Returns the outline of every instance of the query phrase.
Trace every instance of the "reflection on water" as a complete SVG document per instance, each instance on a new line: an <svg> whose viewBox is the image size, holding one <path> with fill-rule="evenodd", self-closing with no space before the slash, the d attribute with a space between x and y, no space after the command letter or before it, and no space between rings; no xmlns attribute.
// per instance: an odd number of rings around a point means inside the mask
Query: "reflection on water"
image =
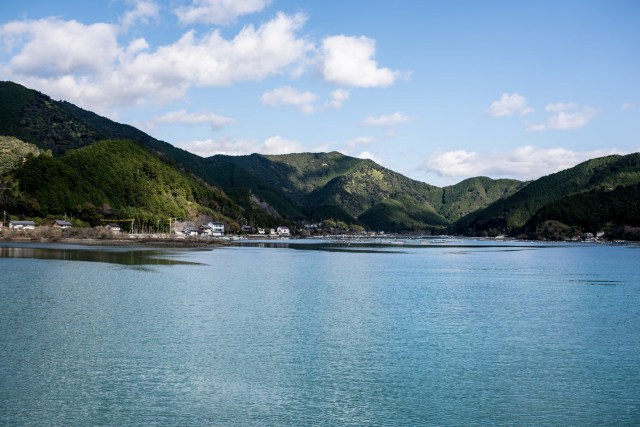
<svg viewBox="0 0 640 427"><path fill-rule="evenodd" d="M498 252L527 250L554 247L550 244L534 244L526 242L498 242L500 243L468 240L463 241L455 240L449 240L445 241L429 239L420 239L401 241L357 241L295 240L273 241L245 241L233 243L236 246L304 250L311 250L333 252L372 253L405 253L411 249L440 249L444 248L457 249L473 249ZM462 254L468 251L461 251Z"/></svg>
<svg viewBox="0 0 640 427"><path fill-rule="evenodd" d="M197 265L197 263L179 260L165 257L172 255L170 252L156 249L152 250L129 248L115 250L114 248L77 247L62 247L62 244L52 247L24 246L0 246L0 258L26 258L55 260L76 261L99 262L133 266L148 265Z"/></svg>

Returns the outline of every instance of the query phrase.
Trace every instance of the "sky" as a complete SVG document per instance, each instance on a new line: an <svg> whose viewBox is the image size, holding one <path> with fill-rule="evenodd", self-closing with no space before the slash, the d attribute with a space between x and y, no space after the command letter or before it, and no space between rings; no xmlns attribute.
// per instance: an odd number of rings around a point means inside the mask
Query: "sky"
<svg viewBox="0 0 640 427"><path fill-rule="evenodd" d="M530 180L570 167L590 158L640 151L640 2L635 0L404 0L400 1L178 0L68 0L63 2L24 0L0 4L0 80L13 81L142 130L157 138L202 156L338 151L347 155L369 159L419 181L443 187L473 176Z"/></svg>

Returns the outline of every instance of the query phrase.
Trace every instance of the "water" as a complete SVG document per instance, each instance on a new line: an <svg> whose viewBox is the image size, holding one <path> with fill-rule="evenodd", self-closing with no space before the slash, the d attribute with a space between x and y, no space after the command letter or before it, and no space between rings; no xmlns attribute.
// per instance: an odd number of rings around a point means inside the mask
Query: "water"
<svg viewBox="0 0 640 427"><path fill-rule="evenodd" d="M204 250L154 250L135 248L92 248L57 245L0 245L0 425L9 425L475 425L640 425L640 248L623 246L458 243L426 245L266 244Z"/></svg>

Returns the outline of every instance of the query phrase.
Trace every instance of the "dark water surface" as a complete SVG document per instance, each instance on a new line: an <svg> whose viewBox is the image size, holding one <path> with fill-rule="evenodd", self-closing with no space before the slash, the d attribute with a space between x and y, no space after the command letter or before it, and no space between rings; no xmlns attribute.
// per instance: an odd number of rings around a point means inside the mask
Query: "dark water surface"
<svg viewBox="0 0 640 427"><path fill-rule="evenodd" d="M49 245L0 245L0 425L626 425L640 425L640 248L624 246L506 244L463 242L443 244L394 242L390 245L322 244L261 244L209 250L160 250Z"/></svg>

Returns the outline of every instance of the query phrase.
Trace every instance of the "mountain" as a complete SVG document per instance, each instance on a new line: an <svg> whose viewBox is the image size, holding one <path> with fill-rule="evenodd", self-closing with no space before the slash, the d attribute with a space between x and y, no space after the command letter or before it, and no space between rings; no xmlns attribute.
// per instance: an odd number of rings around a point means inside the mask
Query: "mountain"
<svg viewBox="0 0 640 427"><path fill-rule="evenodd" d="M67 151L62 157L54 157L45 153L38 156L31 156L13 175L16 184L7 190L15 204L14 210L30 217L43 217L65 213L95 225L100 224L102 218L133 218L138 223L153 225L164 224L169 218L192 219L203 216L225 221L234 228L238 228L238 220L242 215L241 209L221 191L168 165L137 142L123 140L105 140L77 149Z"/></svg>
<svg viewBox="0 0 640 427"><path fill-rule="evenodd" d="M640 196L637 191L640 180L640 152L624 156L614 155L587 161L569 169L543 177L528 184L511 196L501 199L483 209L478 210L458 220L452 227L455 232L470 235L523 234L535 237L537 229L547 221L557 221L567 226L579 227L587 231L594 232L600 230L606 225L637 225L640 220L637 207Z"/></svg>
<svg viewBox="0 0 640 427"><path fill-rule="evenodd" d="M575 167L529 182L476 177L442 188L413 180L368 160L353 158L336 152L277 155L217 156L203 158L156 139L131 126L120 124L64 101L55 101L45 95L11 82L0 82L0 173L1 202L22 206L23 214L41 215L63 209L77 209L86 202L94 207L98 216L129 215L150 221L165 216L191 216L204 213L225 218L229 223L271 226L333 219L348 224L389 231L451 232L468 235L492 235L505 234L535 237L550 235L561 237L580 231L608 230L611 235L623 235L638 225L638 185L640 181L640 153L589 160ZM43 188L55 188L60 200L51 197ZM178 189L175 195L168 188L178 182ZM128 168L126 158L136 167ZM111 206L111 214L103 210Z"/></svg>
<svg viewBox="0 0 640 427"><path fill-rule="evenodd" d="M328 153L304 153L280 155L218 156L207 159L219 171L224 169L228 172L212 177L214 184L226 189L232 186L245 186L280 210L286 210L288 217L318 220L331 218L354 224L361 224L370 228L397 231L418 230L444 232L451 222L502 197L512 194L523 184L518 180L494 180L484 177L467 180L454 186L442 188L413 180L381 166L370 160L359 159L332 152Z"/></svg>
<svg viewBox="0 0 640 427"><path fill-rule="evenodd" d="M58 158L62 159L81 148L93 145L104 140L129 140L139 143L169 166L202 179L208 184L222 189L232 200L239 220L254 225L273 226L282 222L336 220L390 231L403 230L427 230L444 232L449 224L464 215L516 191L523 184L518 181L475 178L450 187L440 188L410 179L368 160L357 159L337 153L306 153L272 156L255 154L247 156L217 156L203 158L156 139L131 126L120 124L64 101L55 101L46 95L11 82L0 82L0 134L18 138L52 154L54 159L39 160L51 162ZM114 150L125 149L121 146L112 146Z"/></svg>

